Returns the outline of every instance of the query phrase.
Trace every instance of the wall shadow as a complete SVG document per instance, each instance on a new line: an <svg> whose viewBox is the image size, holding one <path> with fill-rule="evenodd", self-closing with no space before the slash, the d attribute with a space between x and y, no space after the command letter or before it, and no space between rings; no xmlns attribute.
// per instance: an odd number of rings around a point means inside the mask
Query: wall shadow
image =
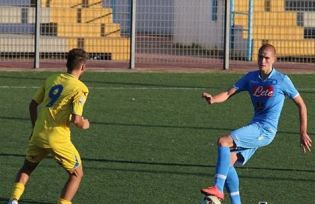
<svg viewBox="0 0 315 204"><path fill-rule="evenodd" d="M147 161L131 160L127 160L107 159L82 157L82 160L86 162L96 162L110 164L108 163L125 164L139 165L156 166L177 167L187 167L206 168L215 168L215 165L203 164L182 163L170 162L151 162ZM241 171L244 170L262 170L269 171L288 172L296 172L311 173L315 173L315 168L314 170L308 169L285 168L266 167L263 167L247 166L249 167L244 167L236 168ZM25 156L24 154L6 153L0 153L0 157L20 157L24 158ZM88 168L92 168L90 165ZM48 157L51 158L53 157Z"/></svg>
<svg viewBox="0 0 315 204"><path fill-rule="evenodd" d="M105 171L115 173L119 172L130 173L136 173L151 174L166 175L170 175L191 176L195 176L209 178L213 177L212 171L209 171L209 173L193 172L189 171L185 171L182 169L174 171L164 170L141 169L139 168L134 169L123 168L101 167L94 167L88 166L90 167L84 167L86 168L96 170L103 172ZM238 178L245 179L259 180L278 181L292 181L297 182L314 183L315 179L303 178L296 178L288 176L286 178L285 174L284 177L275 176L269 177L271 176L251 176L242 174ZM290 169L285 169L285 171L290 171L294 172L294 170ZM240 173L243 169L237 169ZM248 169L252 169L249 167L245 169L247 170ZM257 168L260 169L267 169L265 168ZM267 170L272 170L271 168ZM212 167L213 169L216 167Z"/></svg>
<svg viewBox="0 0 315 204"><path fill-rule="evenodd" d="M124 127L128 127L147 128L162 128L177 129L181 129L210 130L220 130L229 132L230 131L234 129L232 128L213 127L187 126L168 125L152 124L130 123L126 123L108 122L90 121L92 126L93 125L113 126ZM13 120L28 121L31 119L27 118L8 116L0 116L0 119L7 120ZM293 134L297 135L301 134L297 131L281 131L281 130L276 133L278 134ZM311 135L315 135L315 133L311 132L307 132Z"/></svg>
<svg viewBox="0 0 315 204"><path fill-rule="evenodd" d="M225 87L213 86L212 87L206 86L197 86L191 87L193 86L174 85L167 85L155 83L144 83L136 82L116 81L101 81L85 79L83 77L82 81L85 83L90 84L112 85L118 86L117 85L121 86L125 86L129 88L131 88L127 86L142 87L152 87L175 88L187 88L206 89L221 89ZM29 77L9 76L1 76L0 74L0 79L7 79L22 80L20 79L27 80L37 80L42 81L46 79L47 77L48 76L38 77Z"/></svg>

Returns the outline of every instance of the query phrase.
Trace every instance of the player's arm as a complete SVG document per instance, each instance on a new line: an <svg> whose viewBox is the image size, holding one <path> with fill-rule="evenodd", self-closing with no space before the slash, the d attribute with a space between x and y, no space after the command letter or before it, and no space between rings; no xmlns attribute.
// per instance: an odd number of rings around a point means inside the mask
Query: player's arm
<svg viewBox="0 0 315 204"><path fill-rule="evenodd" d="M311 151L312 143L311 137L308 135L307 130L307 109L305 104L304 101L300 95L298 95L293 99L299 110L300 128L300 141L301 147L302 147L304 152L309 151Z"/></svg>
<svg viewBox="0 0 315 204"><path fill-rule="evenodd" d="M71 121L77 128L84 129L88 129L90 125L89 120L84 118L84 117L79 115L73 114L72 113Z"/></svg>
<svg viewBox="0 0 315 204"><path fill-rule="evenodd" d="M75 95L72 104L73 109L72 112L71 117L71 121L77 128L84 129L88 129L90 126L89 120L84 118L83 115L83 109L87 98L88 92L87 87L85 91L83 87L83 90L78 91Z"/></svg>
<svg viewBox="0 0 315 204"><path fill-rule="evenodd" d="M32 100L29 105L29 112L31 120L32 126L34 128L36 120L37 120L37 108L39 104L34 100Z"/></svg>
<svg viewBox="0 0 315 204"><path fill-rule="evenodd" d="M231 88L226 91L219 93L215 95L212 95L206 92L203 93L202 96L209 104L220 103L222 103L226 101L227 100L237 92L237 88L233 87Z"/></svg>
<svg viewBox="0 0 315 204"><path fill-rule="evenodd" d="M40 103L44 100L44 98L45 90L44 85L45 87L44 82L39 89L36 92L31 101L29 105L29 112L31 120L32 126L34 129L37 118L38 112L38 107Z"/></svg>

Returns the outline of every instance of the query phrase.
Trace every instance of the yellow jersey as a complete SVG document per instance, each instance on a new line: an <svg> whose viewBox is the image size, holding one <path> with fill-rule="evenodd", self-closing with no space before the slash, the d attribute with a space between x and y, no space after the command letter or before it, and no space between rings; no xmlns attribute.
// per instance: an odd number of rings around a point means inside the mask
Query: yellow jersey
<svg viewBox="0 0 315 204"><path fill-rule="evenodd" d="M88 95L88 89L84 83L70 74L66 73L62 74L55 74L48 78L46 80L43 84L37 91L33 98L39 105L38 110L38 114L31 140L32 143L44 148L52 148L56 145L61 145L70 142L70 127L71 115L74 114L82 116L84 105Z"/></svg>

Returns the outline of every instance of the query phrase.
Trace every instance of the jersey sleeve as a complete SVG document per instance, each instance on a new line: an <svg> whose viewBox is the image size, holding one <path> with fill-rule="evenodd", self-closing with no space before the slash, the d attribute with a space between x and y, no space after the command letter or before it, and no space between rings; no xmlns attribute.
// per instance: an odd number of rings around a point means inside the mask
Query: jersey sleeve
<svg viewBox="0 0 315 204"><path fill-rule="evenodd" d="M248 88L248 74L247 74L242 77L234 84L234 88L236 88L238 92L247 90Z"/></svg>
<svg viewBox="0 0 315 204"><path fill-rule="evenodd" d="M74 97L73 102L73 111L72 113L77 115L82 116L83 112L84 105L87 99L88 93L88 91L86 90L80 90L82 91L78 91Z"/></svg>
<svg viewBox="0 0 315 204"><path fill-rule="evenodd" d="M45 84L42 84L42 85L36 92L32 99L38 103L39 104L44 100L45 90Z"/></svg>
<svg viewBox="0 0 315 204"><path fill-rule="evenodd" d="M284 77L283 84L283 90L286 96L287 95L290 99L294 98L299 95L299 93L290 79L287 75Z"/></svg>

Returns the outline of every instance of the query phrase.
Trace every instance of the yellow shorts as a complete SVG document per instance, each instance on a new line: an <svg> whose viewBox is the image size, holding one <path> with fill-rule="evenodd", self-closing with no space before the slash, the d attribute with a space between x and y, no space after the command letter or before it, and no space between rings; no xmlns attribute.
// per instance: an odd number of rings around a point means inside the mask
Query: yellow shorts
<svg viewBox="0 0 315 204"><path fill-rule="evenodd" d="M52 155L57 162L65 169L69 172L71 173L72 172L81 165L82 165L82 162L79 154L77 150L74 145L70 142L65 145L58 145L58 147L48 148L44 148L30 142L27 148L26 153L26 159L31 162L34 163L38 163L49 155Z"/></svg>

